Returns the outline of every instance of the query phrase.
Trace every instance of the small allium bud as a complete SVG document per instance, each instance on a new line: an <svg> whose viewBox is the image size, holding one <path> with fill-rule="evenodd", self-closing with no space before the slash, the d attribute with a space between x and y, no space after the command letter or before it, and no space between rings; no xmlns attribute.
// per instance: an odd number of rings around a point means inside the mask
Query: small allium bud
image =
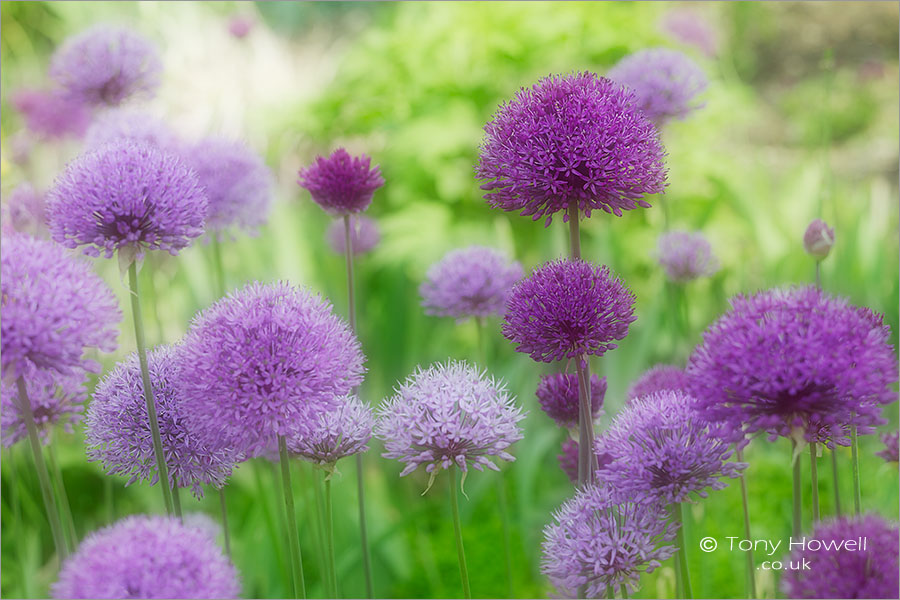
<svg viewBox="0 0 900 600"><path fill-rule="evenodd" d="M804 235L803 240L805 251L819 262L827 257L835 241L834 229L828 227L827 223L820 219L815 219L809 224Z"/></svg>

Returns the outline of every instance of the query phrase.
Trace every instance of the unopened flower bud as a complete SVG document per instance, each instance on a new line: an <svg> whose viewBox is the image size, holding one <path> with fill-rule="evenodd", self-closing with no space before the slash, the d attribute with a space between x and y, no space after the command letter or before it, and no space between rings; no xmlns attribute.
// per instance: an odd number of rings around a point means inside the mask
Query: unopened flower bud
<svg viewBox="0 0 900 600"><path fill-rule="evenodd" d="M815 219L809 225L805 232L803 240L805 251L819 262L827 257L835 241L834 229L829 227L822 219Z"/></svg>

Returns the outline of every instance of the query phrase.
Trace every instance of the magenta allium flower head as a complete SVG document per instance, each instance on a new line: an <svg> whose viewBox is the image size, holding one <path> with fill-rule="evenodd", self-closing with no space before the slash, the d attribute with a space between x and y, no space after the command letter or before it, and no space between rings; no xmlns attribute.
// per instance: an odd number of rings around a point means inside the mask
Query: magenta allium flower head
<svg viewBox="0 0 900 600"><path fill-rule="evenodd" d="M378 166L371 167L369 156L352 157L344 148L338 148L327 158L318 156L312 165L299 171L298 185L309 191L314 201L330 214L339 216L361 212L367 209L371 202L375 191L385 183Z"/></svg>
<svg viewBox="0 0 900 600"><path fill-rule="evenodd" d="M669 231L661 235L658 240L658 261L663 268L668 279L676 283L685 283L703 277L708 277L714 274L718 268L718 263L706 238L700 232L692 233L681 231Z"/></svg>
<svg viewBox="0 0 900 600"><path fill-rule="evenodd" d="M516 350L530 355L533 360L546 362L590 355L601 356L607 351L618 347L613 341L625 339L630 323L636 319L633 313L634 296L607 266L595 266L585 260L563 260L547 262L513 287L508 302L502 331L505 337L518 345Z"/></svg>
<svg viewBox="0 0 900 600"><path fill-rule="evenodd" d="M900 596L898 577L898 530L896 523L888 523L878 515L868 514L850 518L842 518L816 523L811 535L803 538L804 546L795 540L794 552L783 561L786 566L791 562L797 565L807 564L807 569L785 570L781 582L782 592L789 598L895 598Z"/></svg>
<svg viewBox="0 0 900 600"><path fill-rule="evenodd" d="M627 394L627 401L661 391L686 391L688 387L688 378L683 369L670 365L658 364L645 371L630 387Z"/></svg>
<svg viewBox="0 0 900 600"><path fill-rule="evenodd" d="M179 519L171 517L138 515L127 517L88 536L62 566L58 581L52 587L52 597L61 599L78 598L112 599L123 598L237 598L240 593L240 583L236 570L204 528L182 524Z"/></svg>
<svg viewBox="0 0 900 600"><path fill-rule="evenodd" d="M16 232L43 238L49 237L49 232L46 221L46 211L44 195L36 191L29 183L25 182L13 189L3 206L2 219L2 232L9 234Z"/></svg>
<svg viewBox="0 0 900 600"><path fill-rule="evenodd" d="M428 269L425 280L418 289L427 315L450 316L460 321L470 317L503 316L511 288L523 275L522 266L516 261L511 262L499 252L491 248L480 246L472 246L467 248L450 251L443 258Z"/></svg>
<svg viewBox="0 0 900 600"><path fill-rule="evenodd" d="M23 115L27 128L35 134L47 139L61 138L70 135L77 137L83 136L91 120L90 110L80 101L67 96L59 91L37 90L23 89L14 93L11 101L16 110Z"/></svg>
<svg viewBox="0 0 900 600"><path fill-rule="evenodd" d="M370 406L354 395L339 399L337 407L322 413L309 434L297 436L287 441L288 450L304 459L333 471L335 463L342 458L367 451L374 424L374 415Z"/></svg>
<svg viewBox="0 0 900 600"><path fill-rule="evenodd" d="M885 447L882 451L876 453L876 455L888 462L896 462L900 461L900 436L900 432L896 431L886 433L881 433L880 438Z"/></svg>
<svg viewBox="0 0 900 600"><path fill-rule="evenodd" d="M699 401L699 408L708 419L719 424L738 439L757 432L768 432L770 438L803 436L808 441L847 445L847 427L855 423L863 433L871 433L874 425L881 424L880 406L898 400L891 386L898 378L896 357L889 341L890 332L880 315L868 309L852 306L844 298L832 297L813 287L766 290L752 296L737 296L731 300L732 308L708 328L701 343L693 352L686 369L690 382L690 391Z"/></svg>
<svg viewBox="0 0 900 600"><path fill-rule="evenodd" d="M108 259L117 250L132 254L140 261L146 250L162 249L174 255L203 233L204 219L208 211L206 195L195 174L179 157L149 146L124 140L112 143L81 156L67 166L48 196L48 212L51 232L55 241L69 248L85 246L84 253L98 257L102 251Z"/></svg>
<svg viewBox="0 0 900 600"><path fill-rule="evenodd" d="M233 15L229 21L228 26L229 33L236 38L241 39L247 36L256 24L256 22L254 18L248 15Z"/></svg>
<svg viewBox="0 0 900 600"><path fill-rule="evenodd" d="M352 215L351 220L351 244L354 255L366 253L372 250L380 241L380 234L377 224L374 219L361 215ZM344 254L346 243L343 219L337 219L332 222L327 231L326 236L329 244L333 251L339 254Z"/></svg>
<svg viewBox="0 0 900 600"><path fill-rule="evenodd" d="M668 33L676 40L687 45L697 47L709 58L715 56L718 46L717 34L711 23L702 15L689 9L676 9L668 11L664 16L661 23L662 30Z"/></svg>
<svg viewBox="0 0 900 600"><path fill-rule="evenodd" d="M120 363L98 383L87 410L86 429L87 456L90 461L100 461L108 474L131 476L126 486L140 480L156 484L158 480L152 437L144 396L140 366L135 353ZM233 454L222 448L208 446L190 428L178 387L178 365L175 349L161 345L147 354L148 368L157 411L161 441L173 487L190 487L196 497L203 497L202 484L212 485L217 488L224 486L235 461Z"/></svg>
<svg viewBox="0 0 900 600"><path fill-rule="evenodd" d="M581 489L554 514L554 523L545 527L541 570L564 598L576 598L577 590L583 586L586 598L605 598L608 586L618 590L623 585L633 592L637 589L640 574L657 568L678 549L669 543L675 538L675 526L668 523L668 515L664 507L657 502L634 499L610 487L589 485Z"/></svg>
<svg viewBox="0 0 900 600"><path fill-rule="evenodd" d="M803 242L805 251L819 262L827 257L835 241L835 234L834 229L829 227L822 219L815 219L809 225L804 233Z"/></svg>
<svg viewBox="0 0 900 600"><path fill-rule="evenodd" d="M561 373L542 375L536 391L536 395L544 412L555 421L558 426L566 428L577 427L579 421L578 382L577 374ZM602 406L607 387L606 377L600 378L595 374L590 379L591 414L593 418L597 418L602 412Z"/></svg>
<svg viewBox="0 0 900 600"><path fill-rule="evenodd" d="M515 460L506 450L523 436L517 423L525 417L521 409L516 405L503 384L464 362L449 361L445 364L437 363L426 369L420 368L395 389L395 395L385 401L377 411L375 435L384 441L386 458L395 458L406 464L400 476L409 474L422 464L426 465L426 471L433 474L456 465L464 472L471 466L480 471L485 466L494 470L500 470L489 458L494 457L509 461Z"/></svg>
<svg viewBox="0 0 900 600"><path fill-rule="evenodd" d="M108 352L116 349L117 323L122 319L114 295L89 264L73 257L57 244L22 235L3 235L0 259L0 304L2 311L0 322L0 359L4 379L27 375L30 368L53 370L61 374L81 374L82 370L99 371L99 364L85 357L87 350L94 349Z"/></svg>
<svg viewBox="0 0 900 600"><path fill-rule="evenodd" d="M508 211L517 211L536 220L546 216L548 226L554 213L566 210L571 201L576 201L580 212L588 216L595 209L621 216L623 210L650 206L643 196L663 192L667 180L663 160L665 153L654 125L641 112L632 93L613 81L588 72L543 78L530 89L520 89L513 100L500 106L492 121L485 125L485 136L476 170L477 178L487 180L481 187L489 192L484 196L492 206Z"/></svg>
<svg viewBox="0 0 900 600"><path fill-rule="evenodd" d="M561 468L566 474L572 483L577 483L578 477L578 452L579 446L578 442L571 438L567 438L562 444L561 448L562 453L557 456ZM598 468L602 468L611 462L613 458L611 454L607 452L597 452L595 447L596 456L598 463Z"/></svg>
<svg viewBox="0 0 900 600"><path fill-rule="evenodd" d="M159 84L162 64L155 46L146 38L126 28L97 25L66 40L53 55L49 71L50 77L63 87L70 97L90 105L116 105L133 96L153 96Z"/></svg>
<svg viewBox="0 0 900 600"><path fill-rule="evenodd" d="M163 151L174 151L177 146L177 138L165 122L143 111L126 108L119 108L107 111L98 116L91 125L86 134L84 144L87 149L97 149L111 142L126 140L155 147Z"/></svg>
<svg viewBox="0 0 900 600"><path fill-rule="evenodd" d="M315 428L322 413L337 407L340 397L362 382L364 357L357 339L345 322L333 314L329 302L306 290L280 282L272 284L253 283L228 295L195 317L179 351L183 376L180 387L184 405L183 409L190 426L205 443L229 447L248 458L260 455L273 446L279 436L291 437L309 435Z"/></svg>
<svg viewBox="0 0 900 600"><path fill-rule="evenodd" d="M83 373L64 375L50 371L27 368L24 377L34 419L40 436L45 443L49 443L49 433L53 426L60 424L66 431L71 433L74 425L82 419L83 403L87 396ZM20 414L17 386L15 382L4 380L0 382L0 422L2 445L8 447L27 437L26 425Z"/></svg>

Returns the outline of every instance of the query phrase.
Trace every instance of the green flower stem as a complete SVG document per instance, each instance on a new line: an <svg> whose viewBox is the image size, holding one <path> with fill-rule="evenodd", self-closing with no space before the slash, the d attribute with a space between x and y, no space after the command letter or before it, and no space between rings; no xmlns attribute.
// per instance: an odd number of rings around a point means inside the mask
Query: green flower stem
<svg viewBox="0 0 900 600"><path fill-rule="evenodd" d="M226 289L225 273L221 245L218 236L214 234L211 237L211 241L214 269L217 289L220 297L224 296Z"/></svg>
<svg viewBox="0 0 900 600"><path fill-rule="evenodd" d="M810 453L811 494L812 506L812 515L813 523L816 523L819 519L819 503L818 486L817 463L817 443L812 441L809 445Z"/></svg>
<svg viewBox="0 0 900 600"><path fill-rule="evenodd" d="M739 475L741 492L744 524L745 539L752 539L751 534L747 485L745 477L746 469ZM752 599L757 597L755 581L755 573L753 552L752 547L745 553L746 559L746 581L748 593L748 597ZM737 462L743 462L743 454L740 448L736 454Z"/></svg>
<svg viewBox="0 0 900 600"><path fill-rule="evenodd" d="M792 450L791 454L793 481L793 498L792 509L793 513L792 524L792 533L793 537L799 538L802 530L802 499L800 461L796 454L797 442L792 440Z"/></svg>
<svg viewBox="0 0 900 600"><path fill-rule="evenodd" d="M834 492L835 512L838 517L842 516L841 498L839 480L837 454L837 447L834 447L829 453L831 457L831 463L833 479Z"/></svg>
<svg viewBox="0 0 900 600"><path fill-rule="evenodd" d="M590 377L589 366L586 355L575 356L575 361L578 385L579 408L578 483L579 488L594 481L595 473L597 466L596 455L593 450L594 433L593 428L593 418L591 410Z"/></svg>
<svg viewBox="0 0 900 600"><path fill-rule="evenodd" d="M106 524L110 524L114 521L115 515L113 489L113 482L111 477L108 476L104 478L104 497Z"/></svg>
<svg viewBox="0 0 900 600"><path fill-rule="evenodd" d="M268 493L269 491L263 480L261 461L265 460L266 467L271 473L274 484L274 498L278 499L281 495L279 475L275 464L265 459L260 459L251 463L259 500L262 510L269 539L278 539L282 542L275 546L275 556L279 572L282 576L282 582L285 588L289 589L292 584L284 575L288 571L285 557L288 553L285 537L278 533L286 531L284 512L281 508L279 502L276 502L275 509L278 514L278 529L276 529L275 522L272 513L272 507L269 501L272 496Z"/></svg>
<svg viewBox="0 0 900 600"><path fill-rule="evenodd" d="M326 550L329 567L328 571L327 590L328 597L333 598L338 598L335 559L335 552L333 528L333 515L332 504L331 483L330 479L326 477L324 481L325 522L325 530Z"/></svg>
<svg viewBox="0 0 900 600"><path fill-rule="evenodd" d="M621 594L623 599L626 600L628 599L627 587L623 582L620 586L620 588Z"/></svg>
<svg viewBox="0 0 900 600"><path fill-rule="evenodd" d="M860 482L858 442L858 436L857 427L855 424L851 426L851 453L852 471L854 498L854 509L857 516L861 514L861 501Z"/></svg>
<svg viewBox="0 0 900 600"><path fill-rule="evenodd" d="M679 526L676 531L677 559L676 579L680 584L681 592L680 597L688 599L692 599L692 593L687 562L684 526L683 503L678 503L672 506L672 512L674 520Z"/></svg>
<svg viewBox="0 0 900 600"><path fill-rule="evenodd" d="M294 598L305 599L306 595L304 577L302 567L302 559L299 538L299 530L297 526L290 472L289 457L284 436L278 436L279 455L282 479L282 485L287 523L287 534L289 542Z"/></svg>
<svg viewBox="0 0 900 600"><path fill-rule="evenodd" d="M469 582L468 573L464 549L459 514L456 469L456 465L452 465L448 470L450 477L450 492L451 506L456 544L458 553L458 559L463 589L464 599L472 599Z"/></svg>
<svg viewBox="0 0 900 600"><path fill-rule="evenodd" d="M13 447L9 447L6 457L5 462L9 467L10 475L8 482L9 494L13 515L12 524L12 537L16 540L22 540L22 521L21 500L19 494L19 488L20 482L16 473L15 459L13 453ZM25 598L31 598L33 594L31 590L32 575L26 563L27 555L27 550L24 543L16 543L17 561L21 571L23 589ZM5 488L1 495L6 496Z"/></svg>
<svg viewBox="0 0 900 600"><path fill-rule="evenodd" d="M78 547L78 537L75 528L72 514L60 467L56 456L55 443L51 442L47 449L48 465L54 487L55 496L59 504L59 509L70 554Z"/></svg>
<svg viewBox="0 0 900 600"><path fill-rule="evenodd" d="M183 522L183 517L181 504L180 497L180 490L176 485L171 491L173 502L173 506L174 514L179 520Z"/></svg>
<svg viewBox="0 0 900 600"><path fill-rule="evenodd" d="M220 503L220 507L224 538L224 542L226 553L230 560L232 555L231 551L229 527L228 528L227 508L225 492L224 488L219 488L218 492Z"/></svg>
<svg viewBox="0 0 900 600"><path fill-rule="evenodd" d="M327 558L325 523L326 510L322 482L320 476L320 470L317 466L310 464L310 473L312 477L312 487L314 492L315 510L314 526L315 548L316 555L320 563L319 566L324 574L324 578L326 582L330 580L330 564Z"/></svg>

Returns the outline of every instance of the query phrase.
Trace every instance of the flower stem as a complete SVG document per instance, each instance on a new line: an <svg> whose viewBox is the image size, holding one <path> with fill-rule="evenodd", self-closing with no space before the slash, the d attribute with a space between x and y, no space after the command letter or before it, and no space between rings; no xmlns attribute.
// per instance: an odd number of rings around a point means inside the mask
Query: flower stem
<svg viewBox="0 0 900 600"><path fill-rule="evenodd" d="M615 600L615 593L613 585L607 585L607 598L610 600ZM577 598L584 598L585 596L583 589L579 589L578 593L576 595Z"/></svg>
<svg viewBox="0 0 900 600"><path fill-rule="evenodd" d="M514 581L512 568L511 545L510 520L506 489L506 480L502 472L497 479L498 483L498 512L500 513L504 543L504 552L506 572L507 590L507 594L509 598L515 598L514 585Z"/></svg>
<svg viewBox="0 0 900 600"><path fill-rule="evenodd" d="M627 587L623 582L620 586L620 588L621 594L623 599L626 600L628 599Z"/></svg>
<svg viewBox="0 0 900 600"><path fill-rule="evenodd" d="M112 523L115 517L113 489L113 483L111 477L108 476L104 478L104 499L106 514L106 522L108 525Z"/></svg>
<svg viewBox="0 0 900 600"><path fill-rule="evenodd" d="M66 535L67 547L70 553L74 552L78 545L78 539L70 506L64 484L60 468L56 457L55 446L52 441L47 450L47 455L52 482L54 486L55 496L59 503L59 510L63 523L64 531Z"/></svg>
<svg viewBox="0 0 900 600"><path fill-rule="evenodd" d="M681 597L688 599L692 598L692 593L687 562L684 528L683 507L683 503L679 502L672 506L672 511L675 522L679 525L676 532L676 543L678 547L677 556L678 565L676 572L681 584Z"/></svg>
<svg viewBox="0 0 900 600"><path fill-rule="evenodd" d="M293 490L291 482L289 459L286 443L284 436L279 435L278 440L283 492L287 522L287 532L289 543L294 597L302 599L306 598L305 584L303 575L301 551L299 540L299 530L297 526L293 497Z"/></svg>
<svg viewBox="0 0 900 600"><path fill-rule="evenodd" d="M838 465L837 456L837 448L836 446L830 450L833 480L834 492L835 510L838 517L842 516L841 497L839 483Z"/></svg>
<svg viewBox="0 0 900 600"><path fill-rule="evenodd" d="M802 526L801 520L802 516L802 499L800 463L799 459L796 455L797 442L792 439L792 450L791 454L793 481L793 499L792 508L793 512L792 527L792 533L793 537L800 537Z"/></svg>
<svg viewBox="0 0 900 600"><path fill-rule="evenodd" d="M569 202L567 210L567 216L569 228L570 248L570 257L573 259L581 259L581 253L580 235L579 224L579 211L577 201L573 200Z"/></svg>
<svg viewBox="0 0 900 600"><path fill-rule="evenodd" d="M851 426L851 452L852 472L854 496L854 509L857 516L861 514L860 472L859 471L858 440L857 426L855 424Z"/></svg>
<svg viewBox="0 0 900 600"><path fill-rule="evenodd" d="M17 476L13 447L10 447L3 462L9 466L10 476L8 480L8 488L12 511L12 539L22 540L22 524L20 490L20 480ZM24 543L16 543L17 560L21 570L22 583L25 598L32 598L31 588L32 574L26 563L27 550ZM6 498L6 485L1 495ZM40 556L40 548L38 544L38 551Z"/></svg>
<svg viewBox="0 0 900 600"><path fill-rule="evenodd" d="M172 495L174 515L183 523L183 517L181 504L180 497L180 492L178 487L174 486L171 491Z"/></svg>
<svg viewBox="0 0 900 600"><path fill-rule="evenodd" d="M329 598L338 598L335 559L335 552L333 528L333 517L331 487L331 481L326 477L324 482L325 522L325 530L326 550L329 567L328 571L327 592Z"/></svg>
<svg viewBox="0 0 900 600"><path fill-rule="evenodd" d="M224 296L226 290L226 286L224 266L222 255L221 244L217 235L213 234L211 241L213 259L218 295L220 297Z"/></svg>
<svg viewBox="0 0 900 600"><path fill-rule="evenodd" d="M232 555L231 553L230 536L228 524L226 499L224 486L223 488L219 488L218 493L220 501L221 517L224 536L224 543L227 557L230 559Z"/></svg>
<svg viewBox="0 0 900 600"><path fill-rule="evenodd" d="M467 600L472 598L470 588L462 535L459 515L456 471L456 467L452 465L448 470L450 475L450 490L451 506L455 537L458 554L458 558L464 596Z"/></svg>
<svg viewBox="0 0 900 600"><path fill-rule="evenodd" d="M740 482L744 523L745 539L752 540L751 532L749 512L748 493L744 469L739 476ZM746 582L748 589L748 597L752 599L757 597L755 582L754 563L752 546L745 554L746 558ZM738 462L743 462L743 457L742 450L738 448L736 457Z"/></svg>
<svg viewBox="0 0 900 600"><path fill-rule="evenodd" d="M596 456L593 450L593 443L594 437L589 380L589 365L585 356L579 356L575 358L578 387L579 409L578 486L581 487L594 481L597 468Z"/></svg>
<svg viewBox="0 0 900 600"><path fill-rule="evenodd" d="M326 581L330 580L330 564L327 558L327 554L325 544L325 515L326 511L322 484L319 474L319 470L315 465L311 465L312 486L314 494L315 508L315 517L314 521L315 533L316 556L320 562L319 566L323 573Z"/></svg>
<svg viewBox="0 0 900 600"><path fill-rule="evenodd" d="M819 503L818 486L817 463L817 443L812 441L809 445L810 453L811 494L812 506L812 515L813 523L816 523L819 519Z"/></svg>
<svg viewBox="0 0 900 600"><path fill-rule="evenodd" d="M291 582L283 576L288 569L284 559L288 552L285 536L278 533L286 531L284 512L276 500L275 507L278 517L278 530L276 528L272 513L272 506L268 500L272 497L268 493L268 488L264 483L263 479L261 462L253 461L252 468L260 504L261 505L269 539L278 539L282 542L275 547L275 556L279 571L282 575L282 582L285 588L290 588ZM279 475L275 464L265 459L259 459L265 461L266 468L272 476L274 493L276 499L281 496Z"/></svg>

